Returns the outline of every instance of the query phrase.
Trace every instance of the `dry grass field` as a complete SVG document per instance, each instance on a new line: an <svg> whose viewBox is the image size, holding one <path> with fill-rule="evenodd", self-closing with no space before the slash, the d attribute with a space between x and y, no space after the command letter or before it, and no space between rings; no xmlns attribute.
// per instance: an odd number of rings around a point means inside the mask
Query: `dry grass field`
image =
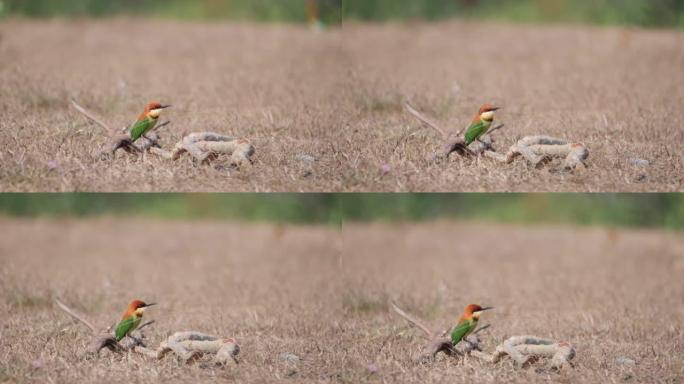
<svg viewBox="0 0 684 384"><path fill-rule="evenodd" d="M353 169L361 169L355 190L469 191L682 191L684 167L681 151L684 141L684 70L684 34L678 32L568 26L521 26L473 23L417 24L384 26L348 25L344 34L346 53L355 59L348 91L362 108L350 138L354 144L356 162L345 163L347 176L354 174ZM503 152L523 136L544 134L586 144L590 149L589 171L571 174L553 171L558 161L541 170L533 170L523 162L501 165L488 161L454 161L447 164L430 165L424 160L440 146L439 136L430 129L421 129L413 118L402 112L401 100L409 98L418 109L432 116L446 128L457 131L465 128L481 104L489 102L503 107L496 119L507 127L495 136L497 147ZM393 174L380 180L371 177L384 162L392 165ZM650 160L648 167L631 165L632 158Z"/></svg>
<svg viewBox="0 0 684 384"><path fill-rule="evenodd" d="M530 382L581 382L674 383L684 381L683 307L684 241L681 234L655 231L608 230L599 228L531 227L443 222L416 224L350 224L338 229L327 227L296 227L213 222L167 222L138 219L0 219L0 307L5 314L0 321L0 382L179 382L221 380L241 382L411 382L415 383ZM570 341L578 349L574 369L558 373L516 369L508 360L494 367L473 359L461 362L441 357L430 367L414 363L424 343L420 333L387 310L391 298L438 330L447 328L468 301L497 307L482 320L493 326L482 334L488 350L510 335L531 334ZM148 331L148 340L154 345L173 331L193 329L237 338L242 345L241 364L224 369L180 364L170 357L157 363L136 355L118 356L103 352L100 359L85 361L79 357L89 339L85 327L74 322L50 302L56 295L101 324L114 323L132 296L161 303L146 313L158 322ZM300 356L300 362L286 362L280 356L286 352ZM620 365L615 358L633 358L635 366Z"/></svg>
<svg viewBox="0 0 684 384"><path fill-rule="evenodd" d="M333 189L336 172L325 133L338 130L340 123L334 101L340 52L338 33L316 34L303 27L236 24L200 24L137 20L114 20L101 22L89 21L47 23L12 21L1 23L0 101L2 132L0 177L2 190L97 191L289 191ZM187 132L210 131L251 139L257 148L256 165L253 169L236 172L224 167L195 166L189 158L173 163L151 157L141 160L121 154L116 161L93 162L91 156L108 140L103 129L86 123L67 103L71 96L116 127L123 127L136 119L148 101L155 100L174 105L161 117L172 120L173 125L162 130L165 145L171 147ZM297 160L298 155L315 156L319 161L314 165Z"/></svg>
<svg viewBox="0 0 684 384"><path fill-rule="evenodd" d="M2 21L0 25L0 191L678 191L682 190L684 166L680 151L684 143L684 71L684 34L678 31L564 26L528 26L467 22L389 24L381 25L346 23L344 28L315 33L299 26L251 24L181 22L117 19L100 21ZM173 164L149 156L141 160L120 154L115 161L93 162L91 156L107 139L102 129L88 124L67 105L72 96L119 128L131 122L151 98L175 105L166 115L174 124L164 129L164 145L171 146L185 133L208 130L251 139L257 147L254 166L237 171L223 166L200 166L186 158ZM587 144L590 150L589 169L573 173L555 172L556 162L538 171L519 161L510 165L457 159L436 165L425 160L442 146L439 136L415 123L401 108L405 98L449 128L463 129L481 103L488 101L504 107L497 119L508 126L495 137L501 151L525 135L548 134ZM648 159L650 165L633 165L635 159ZM315 162L302 161L303 155L315 157Z"/></svg>

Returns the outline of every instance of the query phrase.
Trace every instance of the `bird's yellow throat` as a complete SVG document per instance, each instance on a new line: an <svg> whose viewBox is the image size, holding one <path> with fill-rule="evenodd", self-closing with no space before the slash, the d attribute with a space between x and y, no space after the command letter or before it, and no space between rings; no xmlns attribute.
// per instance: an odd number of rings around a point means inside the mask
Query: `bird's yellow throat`
<svg viewBox="0 0 684 384"><path fill-rule="evenodd" d="M494 120L494 111L489 111L481 114L480 117L483 121L487 121L490 122Z"/></svg>
<svg viewBox="0 0 684 384"><path fill-rule="evenodd" d="M152 109L154 110L150 110L150 113L149 111L148 116L154 119L157 119L160 115L163 109Z"/></svg>

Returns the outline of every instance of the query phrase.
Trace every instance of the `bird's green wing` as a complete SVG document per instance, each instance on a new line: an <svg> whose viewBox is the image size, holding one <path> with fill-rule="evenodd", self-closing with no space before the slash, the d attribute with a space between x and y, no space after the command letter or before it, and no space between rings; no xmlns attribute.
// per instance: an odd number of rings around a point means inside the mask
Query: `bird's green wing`
<svg viewBox="0 0 684 384"><path fill-rule="evenodd" d="M469 145L476 140L486 132L490 125L483 121L479 121L481 122L471 124L465 133L465 142L466 146Z"/></svg>
<svg viewBox="0 0 684 384"><path fill-rule="evenodd" d="M120 321L115 330L115 334L117 341L121 340L130 332L137 326L136 321L137 320L135 316L131 316Z"/></svg>
<svg viewBox="0 0 684 384"><path fill-rule="evenodd" d="M459 342L472 331L472 328L477 324L472 324L472 322L466 320L460 323L452 330L451 335L452 344L455 345Z"/></svg>
<svg viewBox="0 0 684 384"><path fill-rule="evenodd" d="M138 139L147 132L153 128L157 121L156 119L147 118L142 120L138 121L131 126L130 130L130 134L132 141L136 141Z"/></svg>

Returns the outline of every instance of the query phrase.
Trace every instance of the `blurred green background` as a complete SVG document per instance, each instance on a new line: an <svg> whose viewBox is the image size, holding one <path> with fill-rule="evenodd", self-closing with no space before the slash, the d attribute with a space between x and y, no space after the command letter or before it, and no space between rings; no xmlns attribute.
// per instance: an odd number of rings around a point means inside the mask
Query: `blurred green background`
<svg viewBox="0 0 684 384"><path fill-rule="evenodd" d="M434 20L456 16L464 18L470 18L522 22L562 22L613 25L634 25L655 27L676 26L684 26L684 0L344 0L343 16L347 19L372 20L396 20L416 18Z"/></svg>
<svg viewBox="0 0 684 384"><path fill-rule="evenodd" d="M310 4L316 4L316 12L321 20L328 24L340 24L341 18L342 0L317 0L313 1L305 0L0 0L4 5L4 14L16 14L33 17L46 17L61 16L82 17L91 16L98 17L122 14L143 16L166 17L182 19L214 20L218 19L249 20L277 22L305 22L309 21Z"/></svg>
<svg viewBox="0 0 684 384"><path fill-rule="evenodd" d="M596 195L584 194L276 194L272 195L248 194L1 194L0 199L0 215L19 216L63 216L130 215L169 219L222 219L298 223L302 224L319 223L338 225L345 221L414 221L438 219L476 220L526 224L541 223L684 229L684 194L600 194Z"/></svg>
<svg viewBox="0 0 684 384"><path fill-rule="evenodd" d="M418 19L434 20L452 17L501 20L523 22L560 22L631 25L658 27L684 26L684 0L315 0L319 9L320 18L327 24L339 24L341 18L372 21ZM307 22L307 0L0 0L0 15L17 14L42 17L59 16L105 16L119 14L130 14L188 19L242 19L268 21Z"/></svg>

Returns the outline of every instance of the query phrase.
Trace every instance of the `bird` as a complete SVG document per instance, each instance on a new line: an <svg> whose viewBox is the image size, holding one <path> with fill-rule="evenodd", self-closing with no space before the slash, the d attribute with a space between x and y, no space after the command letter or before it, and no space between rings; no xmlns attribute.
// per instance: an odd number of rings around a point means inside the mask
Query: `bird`
<svg viewBox="0 0 684 384"><path fill-rule="evenodd" d="M156 304L157 303L150 303L148 304L140 300L133 300L129 305L127 309L124 313L121 320L117 325L115 331L115 336L117 341L121 341L124 337L137 328L140 324L145 309Z"/></svg>
<svg viewBox="0 0 684 384"><path fill-rule="evenodd" d="M154 128L162 111L167 108L172 107L169 105L163 105L157 102L150 102L145 108L138 118L128 129L132 142L134 142Z"/></svg>
<svg viewBox="0 0 684 384"><path fill-rule="evenodd" d="M451 332L451 336L452 344L455 345L475 330L482 312L493 309L493 307L482 307L476 304L470 304L465 309L457 324Z"/></svg>
<svg viewBox="0 0 684 384"><path fill-rule="evenodd" d="M491 126L494 119L494 112L501 109L490 104L483 104L480 108L473 120L471 124L465 132L465 145L468 146L487 132Z"/></svg>

